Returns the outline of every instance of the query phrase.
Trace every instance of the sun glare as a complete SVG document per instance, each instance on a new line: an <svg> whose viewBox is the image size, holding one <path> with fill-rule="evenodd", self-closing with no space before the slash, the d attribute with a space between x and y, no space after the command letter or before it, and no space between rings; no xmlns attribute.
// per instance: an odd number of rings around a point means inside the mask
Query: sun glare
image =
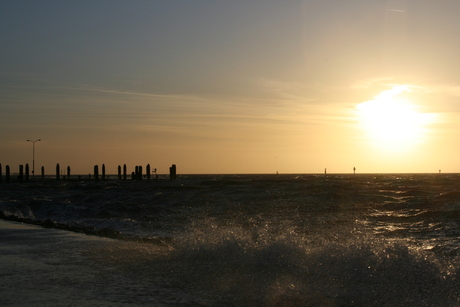
<svg viewBox="0 0 460 307"><path fill-rule="evenodd" d="M424 136L424 127L427 123L427 119L425 115L419 112L417 108L406 96L401 94L410 92L410 87L403 85L396 86L389 90L382 92L374 98L374 100L364 102L357 105L357 109L361 123L368 135L370 140L379 147L391 151L397 151L406 150L410 148L414 145L421 142Z"/></svg>

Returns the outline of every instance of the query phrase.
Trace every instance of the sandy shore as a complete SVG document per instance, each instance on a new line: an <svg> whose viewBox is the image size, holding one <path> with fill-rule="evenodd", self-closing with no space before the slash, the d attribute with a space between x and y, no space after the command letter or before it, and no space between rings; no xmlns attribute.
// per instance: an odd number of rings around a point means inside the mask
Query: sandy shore
<svg viewBox="0 0 460 307"><path fill-rule="evenodd" d="M177 301L167 300L175 297L174 293L166 293L167 289L162 291L161 283L156 285L150 280L134 277L130 272L138 265L135 261L136 256L142 255L144 262L148 255L145 245L125 242L53 229L47 229L36 226L0 220L0 297L2 306L132 306L147 305L158 306L181 305L181 299L176 297Z"/></svg>

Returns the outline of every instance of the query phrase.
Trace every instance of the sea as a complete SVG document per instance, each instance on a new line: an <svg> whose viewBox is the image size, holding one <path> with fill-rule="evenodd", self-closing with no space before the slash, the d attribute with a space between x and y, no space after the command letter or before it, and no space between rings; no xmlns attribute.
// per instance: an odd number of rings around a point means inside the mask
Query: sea
<svg viewBox="0 0 460 307"><path fill-rule="evenodd" d="M39 180L23 183L0 183L0 218L95 236L109 238L112 247L91 252L92 261L101 265L110 264L111 270L106 270L107 288L99 295L109 302L127 301L132 305L173 306L460 306L460 174L247 174L243 175L178 175L176 180L119 180L114 177L97 181L72 179L67 181Z"/></svg>

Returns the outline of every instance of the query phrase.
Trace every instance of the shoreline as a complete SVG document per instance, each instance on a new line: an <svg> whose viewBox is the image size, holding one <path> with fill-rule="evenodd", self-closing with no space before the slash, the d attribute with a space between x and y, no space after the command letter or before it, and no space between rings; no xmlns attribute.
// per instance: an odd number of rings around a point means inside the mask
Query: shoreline
<svg viewBox="0 0 460 307"><path fill-rule="evenodd" d="M145 280L134 280L131 271L137 267L131 258L135 256L145 257L160 250L156 247L146 247L146 245L55 229L49 229L38 226L8 221L0 220L0 295L2 299L2 306L17 306L21 307L36 306L100 306L104 307L113 306L137 306L141 305L158 306L169 306L168 301L174 305L180 302L180 298L174 298L169 289L151 282L146 284ZM144 289L149 289L148 293L143 293Z"/></svg>
<svg viewBox="0 0 460 307"><path fill-rule="evenodd" d="M103 283L94 271L94 265L88 257L84 255L85 251L100 245L110 243L108 239L54 229L48 229L33 225L15 222L0 220L0 287L3 306L86 306L90 305L107 306L118 306L119 304L98 298L92 290L95 283Z"/></svg>

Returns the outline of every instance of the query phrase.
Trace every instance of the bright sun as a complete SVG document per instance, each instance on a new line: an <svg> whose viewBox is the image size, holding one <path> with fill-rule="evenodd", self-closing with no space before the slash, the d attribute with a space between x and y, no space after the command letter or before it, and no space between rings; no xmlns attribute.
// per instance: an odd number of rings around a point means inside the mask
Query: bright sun
<svg viewBox="0 0 460 307"><path fill-rule="evenodd" d="M400 151L408 149L422 140L424 136L424 127L427 123L427 119L423 113L420 113L415 105L401 94L406 92L410 92L410 88L404 85L396 86L389 90L382 92L374 98L374 100L364 102L357 105L357 109L361 123L368 134L371 141L381 148L391 151Z"/></svg>

